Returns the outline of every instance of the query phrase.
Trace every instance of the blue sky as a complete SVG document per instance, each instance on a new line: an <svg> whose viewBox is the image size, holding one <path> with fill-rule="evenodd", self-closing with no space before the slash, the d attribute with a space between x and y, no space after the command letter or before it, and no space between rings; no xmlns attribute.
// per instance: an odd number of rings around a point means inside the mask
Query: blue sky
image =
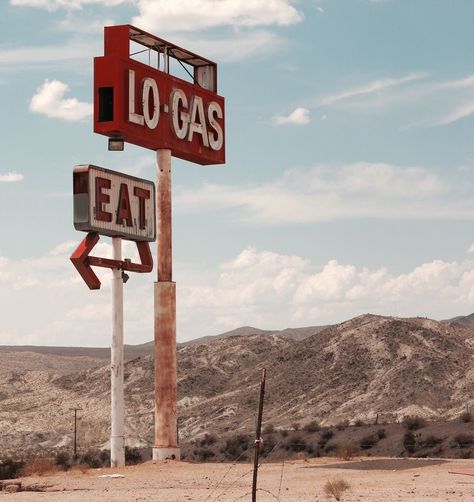
<svg viewBox="0 0 474 502"><path fill-rule="evenodd" d="M124 152L107 152L106 138L92 133L92 60L102 53L102 26L131 23L218 62L218 90L226 99L227 165L205 167L173 160L174 232L174 277L178 285L178 341L221 332L243 325L273 329L338 322L366 312L400 316L420 315L440 319L471 312L474 299L473 173L474 71L472 66L474 7L473 0L251 0L6 0L0 3L0 103L2 114L0 160L0 199L1 221L0 258L1 344L109 345L110 339L110 271L102 271L103 285L101 292L89 292L68 260L81 236L72 225L72 170L75 164L91 163L154 180L154 152L127 145ZM125 287L127 343L140 343L152 339L152 274L132 277ZM110 254L110 242L102 237L99 253ZM133 245L124 247L133 256Z"/></svg>

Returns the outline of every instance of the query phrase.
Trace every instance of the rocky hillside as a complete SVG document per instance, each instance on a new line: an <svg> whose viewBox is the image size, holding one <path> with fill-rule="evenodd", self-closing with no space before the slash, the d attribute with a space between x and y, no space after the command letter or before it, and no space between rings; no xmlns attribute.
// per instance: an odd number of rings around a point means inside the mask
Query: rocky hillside
<svg viewBox="0 0 474 502"><path fill-rule="evenodd" d="M418 414L431 419L455 418L473 398L474 378L474 329L470 326L419 318L403 319L366 315L323 329L301 340L286 337L280 332L268 332L220 337L182 346L178 350L179 433L184 442L210 432L217 434L253 430L261 368L267 368L267 388L263 423L284 427L316 420L324 424L335 424L342 421L373 420L393 421L409 414ZM73 419L72 407L80 407L79 443L84 446L101 446L107 443L109 432L109 371L103 359L82 355L74 364L70 355L43 354L35 370L29 370L24 358L36 359L30 352L3 351L0 355L0 444L3 449L16 449L66 446L70 444ZM149 354L127 362L125 371L128 445L151 445L153 430L153 360Z"/></svg>

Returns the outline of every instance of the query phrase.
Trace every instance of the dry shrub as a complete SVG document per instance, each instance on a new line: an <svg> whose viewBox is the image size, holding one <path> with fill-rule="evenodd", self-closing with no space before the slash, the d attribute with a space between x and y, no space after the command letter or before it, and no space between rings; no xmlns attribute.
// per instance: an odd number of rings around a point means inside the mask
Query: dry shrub
<svg viewBox="0 0 474 502"><path fill-rule="evenodd" d="M74 464L70 469L71 472L79 472L83 474L84 474L90 469L89 465L82 463L78 463L80 464Z"/></svg>
<svg viewBox="0 0 474 502"><path fill-rule="evenodd" d="M359 441L359 445L361 449L370 449L374 446L376 445L379 440L378 436L373 434L369 435L367 435L360 439Z"/></svg>
<svg viewBox="0 0 474 502"><path fill-rule="evenodd" d="M472 421L473 419L472 413L468 411L464 411L466 412L461 413L460 418L461 421L465 423L468 423Z"/></svg>
<svg viewBox="0 0 474 502"><path fill-rule="evenodd" d="M7 479L13 479L18 477L21 475L25 462L21 460L17 460L10 458L0 459L0 480Z"/></svg>
<svg viewBox="0 0 474 502"><path fill-rule="evenodd" d="M338 501L340 501L342 496L344 492L350 488L349 483L345 480L341 478L337 478L332 480L328 480L324 486L324 490L326 495L330 497L334 497Z"/></svg>
<svg viewBox="0 0 474 502"><path fill-rule="evenodd" d="M351 442L347 442L347 443L338 444L336 450L336 455L340 458L347 461L352 460L357 453L358 453L358 449L356 445L355 444Z"/></svg>
<svg viewBox="0 0 474 502"><path fill-rule="evenodd" d="M417 430L426 426L426 420L422 417L415 415L411 416L405 416L403 420L403 424L406 429L411 431L416 430Z"/></svg>
<svg viewBox="0 0 474 502"><path fill-rule="evenodd" d="M306 432L312 433L317 432L320 430L320 426L317 422L313 420L305 425L303 428Z"/></svg>
<svg viewBox="0 0 474 502"><path fill-rule="evenodd" d="M58 470L58 466L56 466L52 460L47 458L37 458L28 460L22 470L22 474L25 476L35 476L33 475L41 476L53 473Z"/></svg>
<svg viewBox="0 0 474 502"><path fill-rule="evenodd" d="M458 433L454 438L454 442L453 446L461 448L466 448L470 446L471 446L474 441L474 436L473 436L469 434L462 433Z"/></svg>
<svg viewBox="0 0 474 502"><path fill-rule="evenodd" d="M348 420L344 420L342 421L337 423L335 427L336 427L337 430L341 431L350 426Z"/></svg>
<svg viewBox="0 0 474 502"><path fill-rule="evenodd" d="M412 432L408 431L409 432L406 432L403 438L403 445L406 451L413 454L416 449L416 438L414 434Z"/></svg>

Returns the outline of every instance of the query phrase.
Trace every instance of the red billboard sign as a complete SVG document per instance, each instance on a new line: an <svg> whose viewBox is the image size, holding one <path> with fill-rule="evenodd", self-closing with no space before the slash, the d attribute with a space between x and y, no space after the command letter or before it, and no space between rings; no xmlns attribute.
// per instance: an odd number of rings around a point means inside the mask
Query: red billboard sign
<svg viewBox="0 0 474 502"><path fill-rule="evenodd" d="M219 164L225 162L225 121L224 98L216 93L216 65L210 61L129 25L105 27L105 55L94 59L94 132L111 137L120 138L127 142L153 150L170 149L173 156L201 164ZM130 57L130 42L134 42L157 52L159 61L161 56L164 62L163 69L154 68ZM168 74L170 56L194 68L193 83Z"/></svg>

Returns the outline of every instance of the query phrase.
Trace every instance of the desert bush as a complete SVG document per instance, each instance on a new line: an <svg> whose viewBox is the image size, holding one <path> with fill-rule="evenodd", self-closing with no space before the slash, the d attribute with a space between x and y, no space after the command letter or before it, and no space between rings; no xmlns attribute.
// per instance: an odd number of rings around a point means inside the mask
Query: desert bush
<svg viewBox="0 0 474 502"><path fill-rule="evenodd" d="M384 428L377 430L376 434L379 439L380 440L386 438L386 432Z"/></svg>
<svg viewBox="0 0 474 502"><path fill-rule="evenodd" d="M0 460L0 480L7 479L13 479L19 477L25 464L24 460L15 460L11 458L8 458Z"/></svg>
<svg viewBox="0 0 474 502"><path fill-rule="evenodd" d="M311 421L305 425L303 429L307 432L312 433L317 432L321 429L320 428L319 424L315 421Z"/></svg>
<svg viewBox="0 0 474 502"><path fill-rule="evenodd" d="M198 443L201 447L208 446L215 444L217 442L217 438L215 435L206 433L204 437L198 441Z"/></svg>
<svg viewBox="0 0 474 502"><path fill-rule="evenodd" d="M78 463L86 464L91 468L98 468L110 465L110 450L89 450L83 454L78 457Z"/></svg>
<svg viewBox="0 0 474 502"><path fill-rule="evenodd" d="M411 431L412 430L417 430L426 426L426 420L423 418L419 416L414 415L412 416L405 416L403 420L403 424L406 429Z"/></svg>
<svg viewBox="0 0 474 502"><path fill-rule="evenodd" d="M423 445L428 448L432 448L442 443L443 439L433 435L428 435L423 441Z"/></svg>
<svg viewBox="0 0 474 502"><path fill-rule="evenodd" d="M306 441L300 436L293 436L290 440L288 444L290 450L295 452L299 452L304 451L307 447Z"/></svg>
<svg viewBox="0 0 474 502"><path fill-rule="evenodd" d="M350 442L345 442L347 443L342 443L337 445L336 451L336 455L340 458L347 461L352 460L355 455L357 454L358 450L357 446L354 443Z"/></svg>
<svg viewBox="0 0 474 502"><path fill-rule="evenodd" d="M240 460L245 460L246 456L242 454L248 449L250 445L250 441L248 437L242 434L240 434L232 438L227 439L225 444L221 451L228 458L234 460L240 457Z"/></svg>
<svg viewBox="0 0 474 502"><path fill-rule="evenodd" d="M324 486L324 490L327 496L333 497L338 501L340 501L342 496L344 492L350 488L350 486L348 482L341 478L337 478L332 480L328 480Z"/></svg>
<svg viewBox="0 0 474 502"><path fill-rule="evenodd" d="M376 445L379 440L378 436L371 434L373 435L369 435L365 436L359 440L359 444L360 448L365 450L371 448Z"/></svg>
<svg viewBox="0 0 474 502"><path fill-rule="evenodd" d="M466 448L471 445L474 441L474 437L472 435L463 433L458 433L453 439L453 446L461 448Z"/></svg>
<svg viewBox="0 0 474 502"><path fill-rule="evenodd" d="M334 436L334 432L330 429L324 429L321 433L318 443L318 445L322 448L324 448L327 442Z"/></svg>
<svg viewBox="0 0 474 502"><path fill-rule="evenodd" d="M140 452L139 448L126 446L125 449L125 461L126 465L135 465L140 463L143 461L141 452Z"/></svg>
<svg viewBox="0 0 474 502"><path fill-rule="evenodd" d="M337 445L333 443L329 443L325 446L324 450L326 454L329 454L337 451Z"/></svg>
<svg viewBox="0 0 474 502"><path fill-rule="evenodd" d="M333 437L334 436L334 432L330 429L326 429L321 432L321 438L327 441Z"/></svg>
<svg viewBox="0 0 474 502"><path fill-rule="evenodd" d="M406 432L403 438L403 445L406 451L410 453L414 452L416 448L416 439L414 434L410 431L409 431L407 432Z"/></svg>
<svg viewBox="0 0 474 502"><path fill-rule="evenodd" d="M263 443L263 448L261 448L261 452L262 456L266 457L267 456L272 452L276 444L276 440L271 435L266 438L265 439Z"/></svg>
<svg viewBox="0 0 474 502"><path fill-rule="evenodd" d="M343 430L347 427L349 426L349 422L347 420L343 420L343 421L337 423L335 426L338 431L342 431Z"/></svg>
<svg viewBox="0 0 474 502"><path fill-rule="evenodd" d="M293 423L291 426L292 430L297 431L300 429L300 424L298 423Z"/></svg>
<svg viewBox="0 0 474 502"><path fill-rule="evenodd" d="M358 419L354 422L354 426L357 427L361 427L366 425L364 421L360 419Z"/></svg>
<svg viewBox="0 0 474 502"><path fill-rule="evenodd" d="M73 461L72 457L70 453L65 451L61 451L57 453L57 454L54 461L55 465L56 465L64 470L69 470L73 463Z"/></svg>
<svg viewBox="0 0 474 502"><path fill-rule="evenodd" d="M199 448L201 449L194 450L194 454L198 459L202 461L206 461L215 456L215 454L211 449L207 448Z"/></svg>
<svg viewBox="0 0 474 502"><path fill-rule="evenodd" d="M284 429L282 430L281 431L281 436L283 437L287 437L289 433L288 430Z"/></svg>
<svg viewBox="0 0 474 502"><path fill-rule="evenodd" d="M51 459L38 457L27 461L24 466L22 470L22 475L27 476L41 476L52 473L58 469L58 468Z"/></svg>
<svg viewBox="0 0 474 502"><path fill-rule="evenodd" d="M466 411L460 414L460 420L465 423L468 423L472 421L473 417L471 412Z"/></svg>
<svg viewBox="0 0 474 502"><path fill-rule="evenodd" d="M79 463L80 464L76 464L72 465L70 470L71 472L75 472L77 471L83 473L81 474L85 474L89 469L89 467L87 464Z"/></svg>
<svg viewBox="0 0 474 502"><path fill-rule="evenodd" d="M472 458L472 451L470 450L462 450L459 455L459 458L462 459L468 459Z"/></svg>
<svg viewBox="0 0 474 502"><path fill-rule="evenodd" d="M264 425L263 432L265 434L270 434L275 432L275 428L273 424L271 423Z"/></svg>

